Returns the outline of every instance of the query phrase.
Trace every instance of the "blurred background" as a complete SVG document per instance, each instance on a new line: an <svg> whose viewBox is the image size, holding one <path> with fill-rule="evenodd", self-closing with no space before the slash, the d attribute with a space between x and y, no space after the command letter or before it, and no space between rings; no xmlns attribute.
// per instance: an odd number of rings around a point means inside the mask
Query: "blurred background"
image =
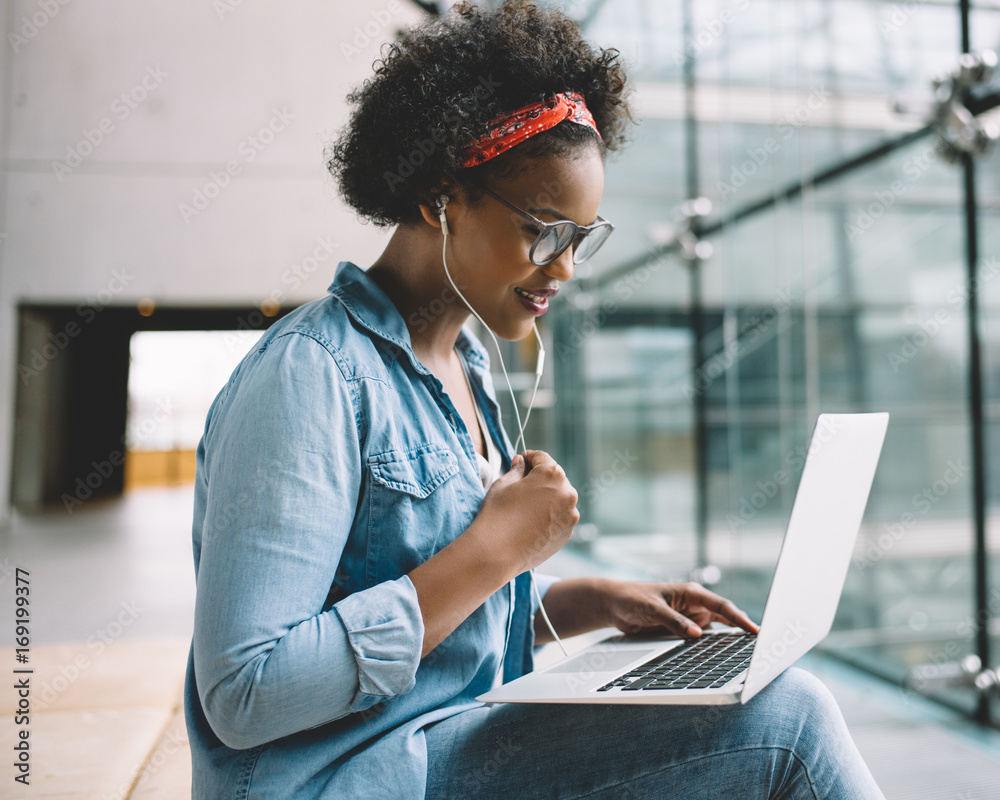
<svg viewBox="0 0 1000 800"><path fill-rule="evenodd" d="M550 357L525 434L530 447L551 452L580 492L581 525L549 572L702 581L760 618L812 428L820 412L890 411L887 439L833 632L819 648L822 657L983 732L1000 728L995 671L1000 658L1000 159L996 147L1000 101L1000 2L882 2L878 0L582 0L559 3L595 45L618 48L630 69L636 125L629 148L608 161L601 213L617 231L538 321ZM452 5L411 0L348 2L5 0L0 6L0 516L4 581L15 566L36 566L38 640L84 639L126 601L139 598L145 609L126 635L190 635L194 590L189 534L195 451L210 402L263 330L297 305L324 295L342 259L365 267L380 253L389 233L361 223L342 204L324 165L323 148L347 120L346 94L368 76L381 47L402 28ZM534 381L535 341L501 345L523 416ZM492 339L470 322L493 356L495 386L506 387ZM497 391L512 442L516 437L508 392Z"/></svg>

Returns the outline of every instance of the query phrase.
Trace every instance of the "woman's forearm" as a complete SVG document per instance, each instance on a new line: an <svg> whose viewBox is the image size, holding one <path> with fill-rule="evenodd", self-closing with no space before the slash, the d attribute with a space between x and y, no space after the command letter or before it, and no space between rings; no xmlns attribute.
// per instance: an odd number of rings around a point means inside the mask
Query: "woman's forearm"
<svg viewBox="0 0 1000 800"><path fill-rule="evenodd" d="M424 636L421 659L439 644L494 593L515 577L517 570L479 526L476 520L466 532L408 574L416 590L424 625Z"/></svg>
<svg viewBox="0 0 1000 800"><path fill-rule="evenodd" d="M609 624L604 590L605 579L592 577L559 580L552 585L543 597L544 608L557 634L562 638L584 633L605 626ZM554 641L541 613L535 615L534 628L536 646Z"/></svg>

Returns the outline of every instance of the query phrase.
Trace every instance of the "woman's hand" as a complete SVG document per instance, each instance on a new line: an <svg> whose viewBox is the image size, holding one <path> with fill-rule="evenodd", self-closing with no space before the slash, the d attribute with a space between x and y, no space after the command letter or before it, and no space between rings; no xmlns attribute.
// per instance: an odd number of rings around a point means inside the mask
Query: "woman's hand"
<svg viewBox="0 0 1000 800"><path fill-rule="evenodd" d="M490 542L494 553L512 567L512 576L536 566L563 547L570 539L580 516L576 506L578 495L558 463L544 451L526 450L523 456L515 456L510 470L494 482L484 499L474 524Z"/></svg>
<svg viewBox="0 0 1000 800"><path fill-rule="evenodd" d="M688 637L700 636L702 628L715 620L756 633L759 628L734 604L696 583L674 583L626 581L592 577L561 579L548 589L542 601L559 637L568 637L604 627L615 627L627 634L646 633L653 635L668 633ZM534 625L536 645L551 641L550 633L538 614Z"/></svg>
<svg viewBox="0 0 1000 800"><path fill-rule="evenodd" d="M759 627L732 602L693 582L673 583L607 580L600 583L604 599L603 606L607 624L615 627L627 634L645 633L652 634L668 633L688 637L700 637L703 628L715 621L756 633Z"/></svg>

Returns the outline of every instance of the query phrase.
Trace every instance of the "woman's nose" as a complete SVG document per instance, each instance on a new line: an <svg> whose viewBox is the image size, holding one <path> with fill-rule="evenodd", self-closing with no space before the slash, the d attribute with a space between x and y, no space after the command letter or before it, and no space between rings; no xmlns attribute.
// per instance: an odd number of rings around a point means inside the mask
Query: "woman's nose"
<svg viewBox="0 0 1000 800"><path fill-rule="evenodd" d="M565 282L570 280L573 277L575 266L573 262L573 248L571 244L560 255L551 262L542 268L547 275L557 280Z"/></svg>

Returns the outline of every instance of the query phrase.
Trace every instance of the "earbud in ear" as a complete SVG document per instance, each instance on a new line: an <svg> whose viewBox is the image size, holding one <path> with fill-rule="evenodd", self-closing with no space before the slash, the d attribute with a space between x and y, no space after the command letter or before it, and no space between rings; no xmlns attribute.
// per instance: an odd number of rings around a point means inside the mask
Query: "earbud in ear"
<svg viewBox="0 0 1000 800"><path fill-rule="evenodd" d="M437 198L437 206L442 227L443 234L448 234L448 230L446 214L445 210L450 198L446 195L442 194Z"/></svg>

